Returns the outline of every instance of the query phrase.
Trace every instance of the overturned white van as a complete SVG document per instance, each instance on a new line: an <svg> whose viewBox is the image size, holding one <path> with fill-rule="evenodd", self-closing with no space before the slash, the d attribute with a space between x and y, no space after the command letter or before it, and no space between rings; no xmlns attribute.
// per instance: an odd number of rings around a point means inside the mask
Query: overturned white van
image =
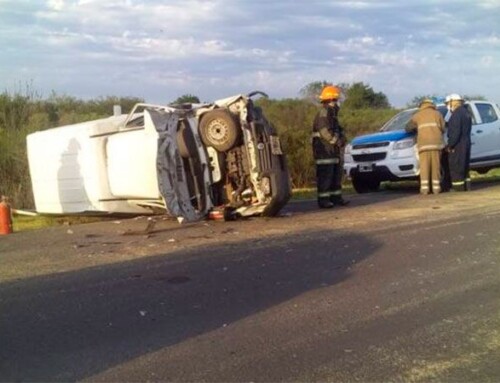
<svg viewBox="0 0 500 383"><path fill-rule="evenodd" d="M213 209L224 212L226 217L277 214L290 198L291 188L285 156L281 149L280 141L273 127L264 116L261 109L253 104L251 97L261 91L247 95L238 95L208 104L187 104L172 106L137 104L128 115L122 115L41 131L28 135L27 142L29 165L36 209L38 213L55 214L88 213L118 213L151 214L163 212L183 220L193 221L203 218Z"/></svg>

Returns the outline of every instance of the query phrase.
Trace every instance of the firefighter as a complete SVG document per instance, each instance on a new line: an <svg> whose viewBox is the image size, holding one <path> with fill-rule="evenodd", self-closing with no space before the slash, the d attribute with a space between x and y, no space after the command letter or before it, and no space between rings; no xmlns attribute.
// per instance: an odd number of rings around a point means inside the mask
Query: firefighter
<svg viewBox="0 0 500 383"><path fill-rule="evenodd" d="M426 194L432 193L437 194L441 192L441 150L445 147L443 138L443 134L445 129L445 122L441 113L437 111L434 102L430 99L424 99L421 103L418 110L412 117L405 128L407 132L417 131L417 147L419 155L420 169L420 194Z"/></svg>
<svg viewBox="0 0 500 383"><path fill-rule="evenodd" d="M448 153L448 158L453 191L466 191L470 190L470 182L469 169L471 150L471 135L472 121L469 113L463 103L462 97L457 94L450 94L449 98L452 113L448 123L448 131L447 133L448 141L446 149Z"/></svg>
<svg viewBox="0 0 500 383"><path fill-rule="evenodd" d="M317 194L318 207L323 208L331 208L335 206L344 206L349 203L342 198L342 191L341 186L343 174L343 153L346 140L343 131L338 122L339 100L341 93L340 88L329 85L324 87L319 98L323 107L317 114L314 120L312 138L313 154L316 166Z"/></svg>

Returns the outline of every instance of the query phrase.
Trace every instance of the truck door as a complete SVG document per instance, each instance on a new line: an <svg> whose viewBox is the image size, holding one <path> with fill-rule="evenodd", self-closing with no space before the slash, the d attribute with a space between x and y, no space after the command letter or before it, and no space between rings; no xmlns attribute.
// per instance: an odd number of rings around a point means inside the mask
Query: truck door
<svg viewBox="0 0 500 383"><path fill-rule="evenodd" d="M467 105L473 117L473 123L471 135L472 146L471 151L471 162L480 162L496 160L500 159L500 125L499 118L492 104L487 102L475 102L475 103Z"/></svg>

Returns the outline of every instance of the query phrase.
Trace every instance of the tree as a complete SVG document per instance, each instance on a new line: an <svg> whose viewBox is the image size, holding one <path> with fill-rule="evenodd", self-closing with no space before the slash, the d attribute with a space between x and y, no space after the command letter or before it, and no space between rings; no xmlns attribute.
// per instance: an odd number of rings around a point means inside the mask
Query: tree
<svg viewBox="0 0 500 383"><path fill-rule="evenodd" d="M200 101L198 97L191 94L184 94L171 103L171 104L175 104L194 103L200 103Z"/></svg>
<svg viewBox="0 0 500 383"><path fill-rule="evenodd" d="M356 82L358 83L348 84L344 83L337 85L342 89L344 96L343 108L352 109L357 109L374 108L378 109L389 108L391 107L385 94L381 92L375 92L370 86L365 84L362 82ZM317 102L320 94L324 86L331 85L333 84L325 80L312 82L303 87L299 92L302 98L311 101Z"/></svg>
<svg viewBox="0 0 500 383"><path fill-rule="evenodd" d="M359 109L372 108L381 109L390 107L387 97L383 92L375 92L370 86L365 84L362 82L358 82L350 85L346 84L341 84L341 86L344 90L345 96L345 100L343 104L343 108L348 109Z"/></svg>
<svg viewBox="0 0 500 383"><path fill-rule="evenodd" d="M319 95L320 95L323 88L328 85L331 85L331 83L324 80L322 81L318 81L312 82L306 85L300 89L299 93L302 99L304 99L313 102L318 102L319 100Z"/></svg>
<svg viewBox="0 0 500 383"><path fill-rule="evenodd" d="M472 94L473 95L463 95L464 100L474 100L485 101L488 99L484 96L480 95L476 95Z"/></svg>
<svg viewBox="0 0 500 383"><path fill-rule="evenodd" d="M442 96L438 96L434 94L432 95L420 95L413 97L413 99L408 103L407 104L407 108L414 108L419 106L424 99L429 99L433 100L436 104L440 103L444 103L445 98Z"/></svg>
<svg viewBox="0 0 500 383"><path fill-rule="evenodd" d="M421 95L413 97L413 99L408 103L407 104L407 108L411 108L418 107L423 100L427 98L428 98L432 100L437 104L442 103L444 103L445 99L446 98L442 96L438 96L434 94L435 95ZM486 100L485 96L479 95L462 95L463 99L466 100Z"/></svg>

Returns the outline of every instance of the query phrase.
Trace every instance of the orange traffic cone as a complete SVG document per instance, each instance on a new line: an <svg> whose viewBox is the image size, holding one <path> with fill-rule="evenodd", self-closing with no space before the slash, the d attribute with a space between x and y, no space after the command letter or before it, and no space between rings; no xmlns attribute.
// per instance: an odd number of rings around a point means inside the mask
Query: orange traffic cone
<svg viewBox="0 0 500 383"><path fill-rule="evenodd" d="M0 235L4 235L12 233L12 223L11 208L7 201L7 198L3 195L0 204Z"/></svg>

